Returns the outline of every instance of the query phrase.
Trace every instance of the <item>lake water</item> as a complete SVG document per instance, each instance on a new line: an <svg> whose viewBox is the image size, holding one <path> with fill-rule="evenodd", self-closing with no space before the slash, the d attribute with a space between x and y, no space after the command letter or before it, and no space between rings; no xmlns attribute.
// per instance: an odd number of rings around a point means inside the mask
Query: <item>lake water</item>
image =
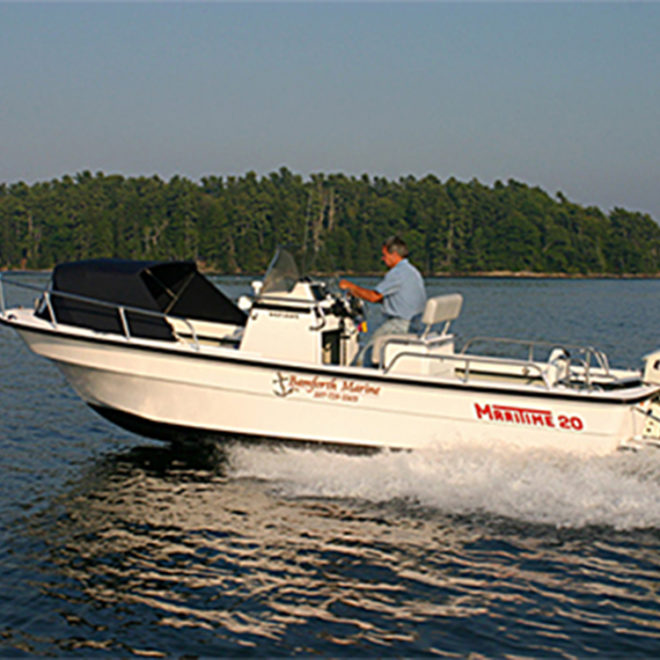
<svg viewBox="0 0 660 660"><path fill-rule="evenodd" d="M162 657L319 655L325 657L435 655L453 657L656 657L660 655L660 452L649 451L586 459L548 452L525 452L502 444L485 450L467 444L461 449L359 456L264 446L214 445L195 451L150 441L115 428L82 405L53 366L29 353L12 331L0 327L0 656ZM429 280L429 293L461 291L465 298L463 314L453 325L460 339L479 334L559 340L601 347L615 366L638 366L642 355L660 346L660 281L468 279ZM225 290L234 296L248 288L246 280L224 279Z"/></svg>

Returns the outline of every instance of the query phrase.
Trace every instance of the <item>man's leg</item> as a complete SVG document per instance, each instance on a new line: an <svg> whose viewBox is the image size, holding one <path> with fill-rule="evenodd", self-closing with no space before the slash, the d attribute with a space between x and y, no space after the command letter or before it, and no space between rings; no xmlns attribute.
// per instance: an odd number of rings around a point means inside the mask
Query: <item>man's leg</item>
<svg viewBox="0 0 660 660"><path fill-rule="evenodd" d="M373 346L376 340L383 335L398 334L404 334L408 332L410 325L410 321L399 318L389 318L376 329L365 346L363 346L353 363L357 366L366 366L370 367L374 366L372 352L373 354Z"/></svg>

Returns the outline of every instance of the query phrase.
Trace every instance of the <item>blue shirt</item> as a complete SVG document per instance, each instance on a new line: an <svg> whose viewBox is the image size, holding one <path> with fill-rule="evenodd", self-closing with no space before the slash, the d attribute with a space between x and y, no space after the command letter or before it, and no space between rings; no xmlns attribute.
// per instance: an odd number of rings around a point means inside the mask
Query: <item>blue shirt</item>
<svg viewBox="0 0 660 660"><path fill-rule="evenodd" d="M388 271L380 283L376 286L375 290L384 296L382 301L385 315L389 317L396 317L410 320L415 316L423 312L426 302L426 294L423 279L420 273L406 258L402 260Z"/></svg>

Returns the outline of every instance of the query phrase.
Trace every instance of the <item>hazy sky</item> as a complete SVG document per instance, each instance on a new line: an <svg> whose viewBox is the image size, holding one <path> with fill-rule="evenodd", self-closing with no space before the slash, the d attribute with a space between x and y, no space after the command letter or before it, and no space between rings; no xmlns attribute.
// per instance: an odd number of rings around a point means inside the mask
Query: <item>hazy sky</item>
<svg viewBox="0 0 660 660"><path fill-rule="evenodd" d="M391 179L433 173L440 178L477 179L487 184L512 178L608 211L615 206L648 212L660 221L660 3L648 3L362 3L52 3L0 3L0 182L48 180L85 170L134 175L186 176L194 180L208 174L269 173L284 166L305 176L315 172L380 175Z"/></svg>

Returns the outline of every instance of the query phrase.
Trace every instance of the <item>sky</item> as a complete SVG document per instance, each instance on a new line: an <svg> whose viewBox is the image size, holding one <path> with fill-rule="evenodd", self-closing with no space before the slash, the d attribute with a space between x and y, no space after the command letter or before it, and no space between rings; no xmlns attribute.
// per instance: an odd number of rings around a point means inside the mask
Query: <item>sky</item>
<svg viewBox="0 0 660 660"><path fill-rule="evenodd" d="M207 175L267 174L285 167L306 178L313 173L383 176L391 180L410 175L481 181L487 185L514 179L607 212L616 207L649 213L660 222L660 3L541 2L272 2L0 3L0 183L47 181L86 170L128 176L184 176L196 181Z"/></svg>

